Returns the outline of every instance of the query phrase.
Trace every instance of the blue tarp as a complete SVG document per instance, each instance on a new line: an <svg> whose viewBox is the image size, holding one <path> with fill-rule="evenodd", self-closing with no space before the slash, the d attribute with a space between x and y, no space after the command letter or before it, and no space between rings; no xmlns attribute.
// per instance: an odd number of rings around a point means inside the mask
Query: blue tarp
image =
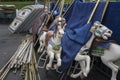
<svg viewBox="0 0 120 80"><path fill-rule="evenodd" d="M108 9L106 13L102 23L112 30L113 31L112 38L111 36L110 40L115 40L119 45L120 43L120 2L111 2L108 7Z"/></svg>
<svg viewBox="0 0 120 80"><path fill-rule="evenodd" d="M54 12L53 11L53 16L55 16L59 15L60 11L60 5L57 5L57 6ZM50 11L52 12L56 4L54 2L50 2ZM64 4L63 13L64 13L69 5L70 4Z"/></svg>
<svg viewBox="0 0 120 80"><path fill-rule="evenodd" d="M62 48L63 46L62 55L62 67L61 65L60 70L64 71L65 70L69 67L70 63L71 63L82 46L87 42L90 37L91 34L89 30L94 21L100 21L102 15L103 9L105 5L105 2L101 2L98 7L91 22L87 24L87 22L95 5L94 1L93 3L85 2L87 3L82 3L78 0L75 0L74 4L73 4L71 9L68 12L66 16L67 21L67 25L65 30L65 34L62 39ZM104 21L103 19L103 24L104 24L109 27L109 28L113 30L113 37L112 35L111 39L116 39L114 40L118 41L118 37L120 39L119 35L120 33L118 30L120 30L120 23L119 25L120 19L119 21L120 17L119 15L120 13L120 3L110 3L110 5L108 7L107 13L106 13Z"/></svg>

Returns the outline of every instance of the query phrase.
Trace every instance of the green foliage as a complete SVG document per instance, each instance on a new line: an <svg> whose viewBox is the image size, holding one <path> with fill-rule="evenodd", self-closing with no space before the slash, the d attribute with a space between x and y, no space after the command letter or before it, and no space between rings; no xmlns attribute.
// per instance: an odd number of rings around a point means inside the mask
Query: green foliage
<svg viewBox="0 0 120 80"><path fill-rule="evenodd" d="M21 9L22 7L26 5L32 4L36 1L34 0L22 0L24 1L17 0L13 1L15 0L11 0L11 3L10 0L9 0L5 2L0 2L0 5L8 4L6 5L10 4L8 5L13 5L14 4L15 5L17 9ZM65 0L65 3L71 3L72 0ZM44 2L44 0L38 0L39 2L41 2L39 1ZM4 0L3 0L1 1L6 1ZM53 0L52 0L50 1L55 1ZM9 1L9 2L8 3L8 1Z"/></svg>
<svg viewBox="0 0 120 80"><path fill-rule="evenodd" d="M6 5L10 4L8 5L13 5L14 4L15 5L17 9L19 9L26 5L33 4L35 2L31 1L26 1L28 2L0 2L0 5L8 4Z"/></svg>

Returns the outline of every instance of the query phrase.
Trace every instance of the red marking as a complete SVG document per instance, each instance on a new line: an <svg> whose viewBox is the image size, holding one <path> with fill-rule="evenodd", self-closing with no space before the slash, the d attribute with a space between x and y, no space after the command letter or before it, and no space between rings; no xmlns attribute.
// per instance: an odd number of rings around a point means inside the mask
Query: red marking
<svg viewBox="0 0 120 80"><path fill-rule="evenodd" d="M47 46L50 39L53 35L53 31L48 31L46 37L45 43Z"/></svg>

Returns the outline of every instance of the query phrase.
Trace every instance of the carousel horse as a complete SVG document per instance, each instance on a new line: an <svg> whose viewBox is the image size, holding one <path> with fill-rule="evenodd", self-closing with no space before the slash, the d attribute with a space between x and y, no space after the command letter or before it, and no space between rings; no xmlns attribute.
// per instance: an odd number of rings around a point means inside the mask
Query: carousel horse
<svg viewBox="0 0 120 80"><path fill-rule="evenodd" d="M54 68L57 69L57 67L61 66L61 48L62 50L61 43L61 39L64 33L65 25L66 27L65 19L60 17L56 17L56 18L53 22L51 26L54 26L52 27L56 30L53 30L43 31L42 34L39 39L40 45L38 52L44 49L45 47L46 49L47 54L49 57L49 61L47 65L46 66L46 70L49 70L52 66L52 65L54 58L55 57L57 61L57 65L54 65Z"/></svg>
<svg viewBox="0 0 120 80"><path fill-rule="evenodd" d="M92 36L91 37L86 44L82 47L78 53L75 58L75 62L76 61L80 64L81 70L80 72L75 74L71 74L72 79L73 78L76 78L82 75L86 77L87 77L88 74L90 70L90 62L91 60L89 55L84 54L85 52L85 51L89 50L91 46L93 41L96 37L101 38L105 40L107 40L109 36L110 37L112 35L112 31L105 26L101 24L101 23L97 21L97 22L94 23L90 30L92 32ZM105 64L112 69L113 73L112 79L110 80L117 80L113 78L115 77L113 76L115 76L117 71L118 71L118 67L114 65L111 61L116 59L119 55L120 56L120 53L118 56L118 52L117 52L115 50L116 48L117 47L117 50L119 48L118 45L115 44L112 44L111 42L109 50L105 49L104 51L104 55L101 56L101 58L104 64ZM115 53L114 51L113 53L113 49L115 51ZM116 52L117 54L115 55ZM115 45L116 45L116 46L115 48Z"/></svg>
<svg viewBox="0 0 120 80"><path fill-rule="evenodd" d="M53 34L54 30L48 30L46 27L42 29L39 35L39 41L40 45L38 49L37 53L39 53L43 51L45 47L47 42L48 42L50 38ZM61 26L63 27L65 23L65 18L62 18L57 16L50 26L50 28L55 29L55 27L57 27L59 22L61 22ZM59 27L60 27L60 26L59 25ZM46 40L46 38L47 38L47 39Z"/></svg>

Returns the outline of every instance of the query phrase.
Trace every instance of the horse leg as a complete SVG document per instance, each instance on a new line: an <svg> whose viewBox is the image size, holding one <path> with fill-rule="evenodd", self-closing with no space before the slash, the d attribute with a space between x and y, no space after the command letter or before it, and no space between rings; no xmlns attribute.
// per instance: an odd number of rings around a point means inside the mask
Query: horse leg
<svg viewBox="0 0 120 80"><path fill-rule="evenodd" d="M40 45L37 51L37 53L40 53L41 51L41 45Z"/></svg>
<svg viewBox="0 0 120 80"><path fill-rule="evenodd" d="M45 46L46 33L45 31L40 37L39 35L39 41L40 45L37 52L40 53L38 52L42 52Z"/></svg>
<svg viewBox="0 0 120 80"><path fill-rule="evenodd" d="M86 78L90 70L90 57L87 55L82 55L78 54L75 58L75 60L79 62L79 61L83 60L81 61L85 61L85 63L86 63L84 67L83 66L84 70L83 73Z"/></svg>
<svg viewBox="0 0 120 80"><path fill-rule="evenodd" d="M119 67L111 62L107 60L103 57L101 57L102 62L112 70L112 75L111 80L117 80L116 77L117 77L118 69Z"/></svg>
<svg viewBox="0 0 120 80"><path fill-rule="evenodd" d="M81 71L79 73L75 74L71 74L71 77L76 78L78 77L83 73L86 78L88 73L89 73L90 69L90 57L87 55L81 55L77 54L77 56L75 58L76 61L78 61L81 67Z"/></svg>
<svg viewBox="0 0 120 80"><path fill-rule="evenodd" d="M61 65L61 54L57 53L56 52L55 56L57 60L57 64L54 65L54 69L56 69L57 71L58 67L62 66Z"/></svg>
<svg viewBox="0 0 120 80"><path fill-rule="evenodd" d="M46 66L47 71L48 70L52 67L52 63L54 59L54 53L50 51L48 51L49 61L47 65Z"/></svg>
<svg viewBox="0 0 120 80"><path fill-rule="evenodd" d="M42 44L40 50L43 51L45 47L46 46L44 41L42 41Z"/></svg>
<svg viewBox="0 0 120 80"><path fill-rule="evenodd" d="M119 66L117 66L111 62L111 66L112 64L115 68L116 66L116 70L114 72L112 69L112 75L111 80L118 80L116 79L118 72L119 68L117 68Z"/></svg>
<svg viewBox="0 0 120 80"><path fill-rule="evenodd" d="M73 78L76 78L80 76L80 78L85 71L85 61L79 61L80 67L81 68L80 72L75 74L71 74L72 79Z"/></svg>
<svg viewBox="0 0 120 80"><path fill-rule="evenodd" d="M38 42L40 43L40 45L37 52L40 53L38 52L42 52L45 46L44 42L42 41Z"/></svg>
<svg viewBox="0 0 120 80"><path fill-rule="evenodd" d="M60 67L61 65L61 53L57 53L56 56L57 62L57 66Z"/></svg>
<svg viewBox="0 0 120 80"><path fill-rule="evenodd" d="M86 66L85 73L84 74L86 78L90 70L90 60L91 62L90 56L87 55L85 56L86 60L85 58L86 62Z"/></svg>
<svg viewBox="0 0 120 80"><path fill-rule="evenodd" d="M75 74L71 74L71 76L72 78L76 78L80 76L83 72L81 70L79 73Z"/></svg>

